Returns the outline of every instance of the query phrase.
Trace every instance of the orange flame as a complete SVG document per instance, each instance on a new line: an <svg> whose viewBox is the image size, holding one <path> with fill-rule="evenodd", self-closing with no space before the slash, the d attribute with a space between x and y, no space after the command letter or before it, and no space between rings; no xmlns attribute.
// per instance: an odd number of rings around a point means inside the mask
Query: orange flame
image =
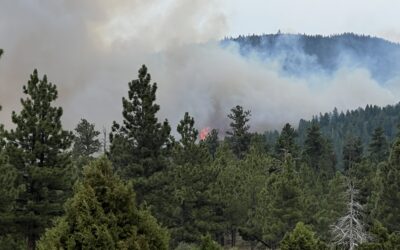
<svg viewBox="0 0 400 250"><path fill-rule="evenodd" d="M199 135L200 139L201 140L205 140L207 136L210 132L210 127L206 127L201 130Z"/></svg>

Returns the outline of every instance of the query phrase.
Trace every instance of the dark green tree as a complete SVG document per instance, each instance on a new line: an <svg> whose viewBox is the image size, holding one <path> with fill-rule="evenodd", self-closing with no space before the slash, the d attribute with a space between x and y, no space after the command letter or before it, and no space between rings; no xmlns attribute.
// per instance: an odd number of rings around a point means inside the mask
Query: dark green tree
<svg viewBox="0 0 400 250"><path fill-rule="evenodd" d="M384 131L382 127L377 127L374 131L372 135L370 144L369 145L369 156L371 160L375 163L378 163L387 160L387 159L389 155L389 149L387 140L384 134Z"/></svg>
<svg viewBox="0 0 400 250"><path fill-rule="evenodd" d="M353 137L349 137L346 141L343 150L343 157L344 169L346 172L354 166L354 164L360 163L362 159L363 149L361 140L358 136L357 138Z"/></svg>
<svg viewBox="0 0 400 250"><path fill-rule="evenodd" d="M312 167L316 170L320 170L320 159L322 156L324 152L324 139L321 134L319 126L317 124L313 123L311 127L307 129L307 136L304 145L304 149L303 153L306 160L309 164Z"/></svg>
<svg viewBox="0 0 400 250"><path fill-rule="evenodd" d="M180 165L191 164L187 167L192 167L197 164L202 164L206 162L209 162L210 158L206 148L204 144L195 144L198 137L198 130L194 126L195 122L193 117L192 117L186 112L183 119L180 122L177 127L177 131L180 136L179 143L175 144L173 156L175 165Z"/></svg>
<svg viewBox="0 0 400 250"><path fill-rule="evenodd" d="M64 152L71 146L72 133L63 129L61 122L63 111L61 107L54 107L53 103L58 97L57 87L47 81L46 74L41 80L36 69L23 89L23 93L27 95L26 99L21 99L22 109L20 113L12 112L12 120L16 128L6 133L7 144L6 151L8 161L17 171L17 186L25 186L24 190L19 192L14 211L14 224L17 228L17 232L23 234L27 239L29 249L35 249L35 243L39 236L50 223L53 218L63 213L63 204L70 190L73 181L69 175L69 154Z"/></svg>
<svg viewBox="0 0 400 250"><path fill-rule="evenodd" d="M390 156L388 164L382 164L378 171L378 175L379 185L377 192L377 198L375 201L375 208L373 212L375 218L379 220L388 230L392 232L396 231L400 231L400 137L395 142L392 147Z"/></svg>
<svg viewBox="0 0 400 250"><path fill-rule="evenodd" d="M387 228L385 228L379 221L375 221L370 229L371 239L371 241L360 245L357 249L360 250L385 250L400 249L400 233L396 232L390 233Z"/></svg>
<svg viewBox="0 0 400 250"><path fill-rule="evenodd" d="M320 173L328 177L333 175L335 171L336 159L332 146L331 142L323 137L319 127L315 122L308 128L303 150L303 158L305 162L315 170Z"/></svg>
<svg viewBox="0 0 400 250"><path fill-rule="evenodd" d="M113 174L111 164L106 158L102 158L93 162L85 168L84 178L75 188L74 196L66 202L65 211L65 215L57 220L54 227L47 230L37 245L39 250L56 249L140 249L157 250L168 249L168 244L169 238L167 230L159 226L155 218L146 210L138 208L135 201L135 196L132 185L124 183L121 179Z"/></svg>
<svg viewBox="0 0 400 250"><path fill-rule="evenodd" d="M210 168L210 156L204 146L195 143L199 132L194 128L195 120L186 113L184 117L177 126L177 130L180 135L180 140L174 146L171 165L162 175L159 175L159 179L166 182L161 192L157 196L157 211L158 216L170 229L172 237L172 245L175 246L180 242L200 242L201 236L207 233L212 226L212 222L210 218L212 202L209 192L209 185L215 181Z"/></svg>
<svg viewBox="0 0 400 250"><path fill-rule="evenodd" d="M156 98L157 84L155 83L151 84L151 77L147 70L146 66L143 65L139 70L138 79L129 82L128 98L123 97L123 124L119 125L118 123L114 122L110 136L110 148L109 157L118 171L125 179L134 178L136 183L135 188L139 201L142 201L145 195L155 188L154 185L147 182L154 174L163 170L166 165L164 161L166 153L170 140L170 127L166 119L163 123L159 123L156 115L160 108L155 102Z"/></svg>
<svg viewBox="0 0 400 250"><path fill-rule="evenodd" d="M228 136L229 134L228 140L230 144L232 150L238 159L242 159L245 155L249 149L251 138L249 131L250 127L248 124L251 113L249 110L245 111L242 106L237 105L237 106L231 109L231 113L227 115L230 120L231 118L230 128L231 126L231 131L227 131Z"/></svg>
<svg viewBox="0 0 400 250"><path fill-rule="evenodd" d="M290 231L295 226L297 222L302 220L303 216L303 209L302 211L304 197L302 190L300 177L296 171L293 160L288 159L284 164L280 171L275 172L268 178L262 191L258 193L258 205L256 210L255 221L256 227L261 228L262 236L262 242L270 248L277 248L280 242L288 231Z"/></svg>
<svg viewBox="0 0 400 250"><path fill-rule="evenodd" d="M78 157L89 157L100 150L101 146L100 139L99 141L98 137L101 133L95 129L95 125L90 123L85 119L81 119L81 120L76 127L74 136L73 145L73 154Z"/></svg>
<svg viewBox="0 0 400 250"><path fill-rule="evenodd" d="M280 244L280 249L285 250L321 250L328 249L327 245L318 239L318 238L312 230L302 222L298 222L292 232L286 234L284 238Z"/></svg>
<svg viewBox="0 0 400 250"><path fill-rule="evenodd" d="M214 159L217 151L218 146L219 148L218 130L213 128L203 141L200 142L205 145L207 148L213 160Z"/></svg>
<svg viewBox="0 0 400 250"><path fill-rule="evenodd" d="M211 236L208 233L207 235L203 237L201 242L199 250L222 250L222 248L219 244L212 240Z"/></svg>
<svg viewBox="0 0 400 250"><path fill-rule="evenodd" d="M177 131L180 135L181 137L180 142L183 147L191 146L192 145L196 142L198 135L198 130L194 128L194 118L190 116L188 112L185 112L183 120L181 120L177 127Z"/></svg>
<svg viewBox="0 0 400 250"><path fill-rule="evenodd" d="M12 166L6 163L6 158L0 148L0 226L0 250L16 249L26 249L23 243L23 238L19 235L15 233L15 230L13 216L13 209L19 192L23 190L23 186L16 186L17 177L17 173L16 169Z"/></svg>
<svg viewBox="0 0 400 250"><path fill-rule="evenodd" d="M299 148L295 141L297 136L297 133L293 127L288 123L283 127L283 128L275 145L275 153L278 159L284 160L287 154L290 154L295 159L298 155Z"/></svg>

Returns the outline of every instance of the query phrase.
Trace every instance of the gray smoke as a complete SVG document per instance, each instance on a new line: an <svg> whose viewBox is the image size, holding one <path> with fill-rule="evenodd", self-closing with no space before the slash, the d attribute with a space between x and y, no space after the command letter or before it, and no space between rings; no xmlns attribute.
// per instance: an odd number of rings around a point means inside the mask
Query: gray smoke
<svg viewBox="0 0 400 250"><path fill-rule="evenodd" d="M0 121L10 127L10 111L20 109L19 100L22 96L22 85L26 83L32 70L37 67L40 74L47 74L49 80L58 85L60 98L58 104L64 107L64 122L68 128L73 128L82 117L96 123L98 127L110 125L113 120L121 120L121 98L127 94L127 83L137 77L137 71L141 64L146 64L153 78L159 85L158 101L161 106L160 119L168 118L174 126L188 110L195 118L198 129L207 126L223 129L228 125L226 115L233 106L239 104L252 111L251 125L254 130L261 131L278 128L285 122L296 124L300 118L308 118L320 112L331 111L335 106L340 110L352 109L369 104L383 105L396 103L400 94L396 87L399 81L393 78L389 88L381 87L377 81L373 80L367 70L360 68L342 68L332 75L316 74L295 77L282 74L279 60L263 61L256 56L242 57L235 43L221 47L217 40L223 37L228 28L226 20L218 0L209 1L195 0L172 0L160 2L155 0L115 1L94 1L46 0L40 1L17 0L3 2L0 11L0 34L2 38L0 46L6 51L0 62L0 102L4 109L0 114ZM297 57L305 56L298 52Z"/></svg>

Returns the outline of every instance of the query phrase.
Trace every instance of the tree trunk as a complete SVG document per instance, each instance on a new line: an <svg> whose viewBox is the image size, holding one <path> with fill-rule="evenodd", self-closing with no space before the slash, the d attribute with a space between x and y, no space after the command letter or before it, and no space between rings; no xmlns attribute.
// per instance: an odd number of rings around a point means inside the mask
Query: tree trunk
<svg viewBox="0 0 400 250"><path fill-rule="evenodd" d="M236 228L232 228L231 231L231 247L235 247L236 243Z"/></svg>
<svg viewBox="0 0 400 250"><path fill-rule="evenodd" d="M36 246L36 240L34 236L30 235L29 237L28 235L27 249L30 250L35 250Z"/></svg>

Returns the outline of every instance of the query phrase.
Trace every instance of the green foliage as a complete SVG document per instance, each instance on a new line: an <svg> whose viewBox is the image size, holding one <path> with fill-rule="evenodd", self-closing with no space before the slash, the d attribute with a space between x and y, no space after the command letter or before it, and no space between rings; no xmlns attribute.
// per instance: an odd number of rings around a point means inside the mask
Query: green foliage
<svg viewBox="0 0 400 250"><path fill-rule="evenodd" d="M391 231L400 231L400 159L400 138L397 138L396 142L392 146L390 158L388 163L381 166L378 173L379 183L377 193L377 197L375 201L375 207L373 212L376 218L386 227Z"/></svg>
<svg viewBox="0 0 400 250"><path fill-rule="evenodd" d="M328 249L328 247L316 237L315 233L307 226L300 222L296 224L296 225L293 231L287 234L286 234L284 238L280 244L280 249L283 250L319 250Z"/></svg>
<svg viewBox="0 0 400 250"><path fill-rule="evenodd" d="M174 249L177 250L199 250L199 248L196 244L192 244L184 242L182 242Z"/></svg>
<svg viewBox="0 0 400 250"><path fill-rule="evenodd" d="M266 242L269 247L277 247L278 243L282 240L286 232L293 228L297 222L302 220L303 212L301 181L292 161L290 160L285 163L280 171L273 173L268 179L262 191L258 193L259 204L256 208L255 223L261 229L263 242Z"/></svg>
<svg viewBox="0 0 400 250"><path fill-rule="evenodd" d="M16 185L25 187L18 195L13 215L13 220L17 231L28 238L28 248L33 249L39 236L50 223L52 218L63 213L62 206L70 190L72 180L69 175L70 160L69 155L65 152L71 145L72 134L62 129L61 118L63 113L62 108L52 106L58 95L56 86L48 82L46 75L40 80L36 69L23 89L23 93L27 95L27 99L21 99L22 109L19 114L13 112L12 119L16 129L6 132L7 145L6 150L8 162L16 169L17 175Z"/></svg>
<svg viewBox="0 0 400 250"><path fill-rule="evenodd" d="M177 131L180 135L180 139L178 143L174 145L173 156L173 160L176 165L184 165L188 163L192 165L203 164L210 161L210 157L204 144L195 144L198 136L198 130L194 128L195 120L186 112L184 116L183 120L181 120L177 127Z"/></svg>
<svg viewBox="0 0 400 250"><path fill-rule="evenodd" d="M78 124L75 129L75 133L73 143L73 153L75 157L89 157L100 150L101 144L98 138L100 132L95 129L95 125L90 123L86 119L82 119Z"/></svg>
<svg viewBox="0 0 400 250"><path fill-rule="evenodd" d="M214 171L210 165L205 163L188 163L180 165L172 165L170 169L157 177L165 182L162 190L155 195L156 199L152 204L157 215L165 225L168 225L172 238L172 245L176 246L178 242L184 241L187 242L199 242L202 235L209 231L215 231L214 218L214 213L213 209L215 205L210 192L210 186L215 180L215 175Z"/></svg>
<svg viewBox="0 0 400 250"><path fill-rule="evenodd" d="M137 193L139 202L144 200L159 186L156 182L150 183L153 175L165 169L166 165L165 158L170 146L170 127L166 119L163 123L159 123L156 115L160 108L159 105L155 104L157 87L156 83L151 84L151 77L148 73L145 65L140 68L138 75L138 79L129 82L128 98L123 97L122 101L123 103L123 124L119 125L118 123L114 122L110 136L110 151L108 155L114 166L124 179L135 178L135 189Z"/></svg>
<svg viewBox="0 0 400 250"><path fill-rule="evenodd" d="M369 145L369 156L371 160L375 163L381 162L387 159L388 155L388 144L386 138L384 134L384 130L380 127L379 127L374 130L374 131L372 135L371 141Z"/></svg>
<svg viewBox="0 0 400 250"><path fill-rule="evenodd" d="M311 180L309 178L305 184L306 186L308 181L316 184L310 188L310 187L306 190L306 194L303 202L307 205L304 207L305 215L302 219L309 224L312 224L323 240L327 241L331 238L331 234L329 230L330 226L341 216L345 213L345 210L347 201L344 194L347 188L347 184L346 177L340 173L337 172L333 178L326 183L326 180L314 176Z"/></svg>
<svg viewBox="0 0 400 250"><path fill-rule="evenodd" d="M332 150L330 142L323 137L319 127L316 123L313 123L310 128L308 128L303 151L303 157L304 161L308 163L311 167L315 169L315 171L324 173L326 175L331 176L335 171L335 158L333 150Z"/></svg>
<svg viewBox="0 0 400 250"><path fill-rule="evenodd" d="M201 144L204 144L208 150L208 151L212 157L212 159L215 159L215 157L217 150L219 146L218 131L219 130L213 129L210 132L202 142L201 140Z"/></svg>
<svg viewBox="0 0 400 250"><path fill-rule="evenodd" d="M299 152L299 148L295 141L296 137L297 137L297 133L294 128L293 129L289 123L287 123L283 128L275 145L275 153L278 159L284 160L288 153L289 154L294 158L297 158Z"/></svg>
<svg viewBox="0 0 400 250"><path fill-rule="evenodd" d="M23 189L23 187L16 187L17 176L17 172L14 167L3 162L2 156L0 153L0 223L2 226L0 229L0 235L7 233L12 228L13 222L12 209L14 208L16 199L18 195Z"/></svg>
<svg viewBox="0 0 400 250"><path fill-rule="evenodd" d="M8 234L4 234L6 235L0 235L0 250L23 250L27 249L26 243L22 237L18 235ZM1 225L5 226L4 224Z"/></svg>
<svg viewBox="0 0 400 250"><path fill-rule="evenodd" d="M207 235L202 238L202 239L199 250L222 250L221 246L219 246L216 242L212 240L210 235Z"/></svg>
<svg viewBox="0 0 400 250"><path fill-rule="evenodd" d="M194 118L190 116L188 112L185 112L183 120L181 120L177 127L177 131L181 136L180 142L183 147L186 147L192 145L196 142L198 135L198 130L194 128Z"/></svg>
<svg viewBox="0 0 400 250"><path fill-rule="evenodd" d="M349 137L346 141L343 150L343 157L344 169L345 171L349 171L354 165L361 162L362 158L363 151L361 139L360 138Z"/></svg>
<svg viewBox="0 0 400 250"><path fill-rule="evenodd" d="M111 164L108 160L102 158L93 162L86 167L83 180L75 187L74 195L71 199L67 201L65 208L65 215L55 221L55 227L48 229L38 244L38 249L138 249L138 250L145 249L151 250L168 249L168 235L167 231L159 226L156 220L147 210L138 208L135 201L135 195L130 184L126 184L113 174Z"/></svg>
<svg viewBox="0 0 400 250"><path fill-rule="evenodd" d="M231 109L231 113L227 115L230 120L231 118L230 128L231 126L231 131L227 131L228 138L227 138L231 148L237 158L242 159L245 155L248 150L249 150L250 142L251 137L248 131L250 127L248 124L251 113L249 110L245 111L241 106L238 105Z"/></svg>
<svg viewBox="0 0 400 250"><path fill-rule="evenodd" d="M330 139L333 145L333 149L337 158L338 163L337 167L341 169L343 168L342 153L347 137L360 138L364 149L368 149L372 139L372 135L375 129L379 127L383 128L385 136L389 142L393 141L398 130L397 126L400 121L400 104L383 107L368 105L364 108L357 108L359 109L339 113L336 107L332 112L323 114L318 117L314 117L311 121L300 120L299 126L297 131L299 135L298 140L299 145L303 145L307 133L307 129L314 123L317 123L323 136ZM273 140L273 134L276 132L268 132L268 139Z"/></svg>
<svg viewBox="0 0 400 250"><path fill-rule="evenodd" d="M371 229L370 228L370 232L372 236L371 241L360 245L357 249L362 250L396 250L400 249L400 234L397 232L389 233L389 232L380 222L376 221L375 221Z"/></svg>

